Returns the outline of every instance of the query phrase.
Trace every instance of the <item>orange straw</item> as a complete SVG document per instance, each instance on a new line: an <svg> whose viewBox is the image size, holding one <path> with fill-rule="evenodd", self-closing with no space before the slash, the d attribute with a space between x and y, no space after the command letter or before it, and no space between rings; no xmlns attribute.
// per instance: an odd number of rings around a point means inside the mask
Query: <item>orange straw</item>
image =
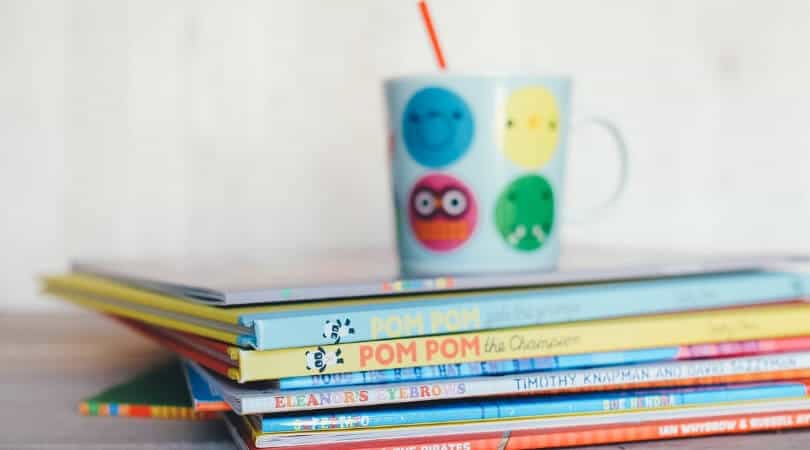
<svg viewBox="0 0 810 450"><path fill-rule="evenodd" d="M434 50L439 67L442 71L446 69L446 64L436 32L433 25L428 7L424 0L420 0L419 3L420 10Z"/></svg>

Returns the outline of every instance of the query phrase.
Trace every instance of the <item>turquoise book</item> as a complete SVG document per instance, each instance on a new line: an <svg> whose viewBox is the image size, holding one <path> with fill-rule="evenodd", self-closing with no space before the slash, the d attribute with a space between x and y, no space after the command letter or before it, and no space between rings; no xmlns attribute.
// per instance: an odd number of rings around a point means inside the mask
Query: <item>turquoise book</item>
<svg viewBox="0 0 810 450"><path fill-rule="evenodd" d="M471 293L467 295L436 300L411 300L404 302L343 306L329 308L281 313L259 313L242 315L243 323L252 325L257 347L261 349L287 348L310 345L325 345L462 332L490 330L568 322L730 307L800 299L808 294L808 279L797 274L761 272L688 277L546 289L492 293Z"/></svg>
<svg viewBox="0 0 810 450"><path fill-rule="evenodd" d="M700 405L761 401L762 400L804 398L808 396L807 385L803 382L772 382L732 385L720 385L707 387L637 390L589 394L577 394L542 396L534 396L476 401L457 401L429 404L401 405L395 408L388 407L342 410L317 414L307 413L262 415L260 422L261 432L269 433L308 432L394 427L505 419L512 419L650 409L681 408Z"/></svg>
<svg viewBox="0 0 810 450"><path fill-rule="evenodd" d="M379 298L369 298L246 307L221 307L198 304L133 288L116 282L81 276L54 277L48 281L48 291L100 310L186 331L247 348L267 350L351 343L562 323L795 301L809 295L810 278L794 272L744 272L532 289L518 289Z"/></svg>

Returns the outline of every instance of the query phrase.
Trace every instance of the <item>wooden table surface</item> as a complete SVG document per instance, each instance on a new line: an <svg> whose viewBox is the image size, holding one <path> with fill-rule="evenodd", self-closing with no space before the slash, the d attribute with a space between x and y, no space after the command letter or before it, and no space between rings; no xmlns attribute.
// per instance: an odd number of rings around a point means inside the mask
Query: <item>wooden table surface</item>
<svg viewBox="0 0 810 450"><path fill-rule="evenodd" d="M149 342L118 325L96 314L82 311L70 314L11 315L5 312L0 318L0 448L29 449L183 449L190 448L235 450L221 421L192 422L104 417L81 417L76 410L80 400L111 385L125 380L156 362L167 359L170 355ZM773 450L810 448L810 431L787 432L589 447L595 449L764 449Z"/></svg>

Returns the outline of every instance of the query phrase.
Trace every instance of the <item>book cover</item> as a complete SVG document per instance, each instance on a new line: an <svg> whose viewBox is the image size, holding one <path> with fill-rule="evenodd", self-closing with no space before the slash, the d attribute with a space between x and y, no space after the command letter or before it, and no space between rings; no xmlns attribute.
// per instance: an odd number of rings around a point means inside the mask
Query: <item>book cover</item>
<svg viewBox="0 0 810 450"><path fill-rule="evenodd" d="M231 357L240 363L240 380L275 379L310 374L340 373L413 367L427 365L533 358L549 356L613 351L715 342L810 335L810 304L796 304L684 313L578 322L416 338L404 338L379 341L263 351L233 350Z"/></svg>
<svg viewBox="0 0 810 450"><path fill-rule="evenodd" d="M224 401L222 397L212 390L210 385L197 371L193 370L188 362L183 362L183 371L192 403L192 406L195 411L228 411L232 408Z"/></svg>
<svg viewBox="0 0 810 450"><path fill-rule="evenodd" d="M764 400L748 402L696 405L684 408L636 410L578 415L548 416L528 419L518 419L431 425L422 425L394 428L285 433L262 433L259 421L251 420L251 416L240 416L227 412L224 417L238 428L246 444L261 448L294 448L298 450L315 450L328 444L330 449L346 450L386 448L410 448L413 442L430 442L432 438L445 439L449 442L462 442L479 438L509 435L525 432L539 433L566 430L582 430L613 426L626 426L651 423L699 421L704 419L718 417L729 417L733 415L764 416L798 413L801 418L795 422L786 422L792 425L805 426L808 418L804 415L810 411L810 400L804 399L786 400ZM757 427L764 427L764 423L758 422Z"/></svg>
<svg viewBox="0 0 810 450"><path fill-rule="evenodd" d="M283 389L296 389L392 383L479 376L500 375L546 370L555 370L662 361L752 355L782 352L810 350L810 337L787 338L690 345L625 351L567 355L537 358L424 366L409 368L283 378L278 381L278 388Z"/></svg>
<svg viewBox="0 0 810 450"><path fill-rule="evenodd" d="M810 352L729 358L626 365L570 370L555 370L522 374L408 382L390 384L285 390L272 386L242 386L207 371L198 365L191 363L193 369L212 386L237 413L244 414L293 412L307 410L354 408L375 405L401 405L407 403L515 395L545 395L568 392L585 392L662 387L691 386L806 379L810 378Z"/></svg>
<svg viewBox="0 0 810 450"><path fill-rule="evenodd" d="M195 411L191 402L180 362L175 360L167 364L149 370L128 381L114 386L81 402L78 411L85 416L111 416L168 419L199 420L218 418L218 414L211 411Z"/></svg>
<svg viewBox="0 0 810 450"><path fill-rule="evenodd" d="M257 351L230 346L216 352L218 364L231 366L224 371L228 377L240 382L278 379L309 374L327 374L413 367L432 365L519 359L637 349L641 343L650 348L704 343L776 338L786 336L801 336L810 334L810 304L792 304L664 315L562 324L440 336L433 338L414 338L318 347ZM185 340L194 343L198 351L209 352L208 340L190 335ZM152 332L177 346L176 339L165 338L167 332L151 327Z"/></svg>
<svg viewBox="0 0 810 450"><path fill-rule="evenodd" d="M609 318L782 302L800 298L808 293L808 279L796 274L768 272L711 275L573 287L403 296L226 308L197 304L173 297L130 287L107 280L83 275L70 275L46 278L45 283L48 292L83 306L201 335L241 346L265 350L317 345L333 345L389 339L486 330Z"/></svg>
<svg viewBox="0 0 810 450"><path fill-rule="evenodd" d="M462 450L525 450L547 448L555 448L674 439L705 436L739 434L805 428L810 427L810 410L723 414L680 419L651 420L626 423L562 427L540 429L495 431L483 433L449 434L433 434L428 431L417 437L409 438L356 441L349 443L329 443L332 450L408 450L431 449ZM227 414L224 420L234 441L240 449L249 450L268 447L257 447L248 424L234 414ZM309 445L293 446L300 450L316 450L324 445Z"/></svg>
<svg viewBox="0 0 810 450"><path fill-rule="evenodd" d="M494 448L510 450L568 447L574 446L684 438L717 435L736 434L804 428L810 426L810 410L795 412L786 412L729 415L694 419L666 420L649 423L590 427L541 431L524 430L511 433L507 432L500 436L497 445L491 442L477 442L470 448Z"/></svg>
<svg viewBox="0 0 810 450"><path fill-rule="evenodd" d="M551 285L692 275L708 273L757 270L770 265L806 260L806 255L771 254L727 255L673 255L660 252L630 252L625 249L610 250L572 247L563 252L558 270L551 272L530 272L482 274L424 278L402 278L395 270L395 256L389 252L333 252L305 257L298 255L272 255L268 258L250 259L219 257L213 260L184 258L134 261L78 261L71 264L73 272L93 274L158 291L193 301L229 305L255 303L288 302L298 300L394 295L404 292L429 292L455 290L490 289L500 287Z"/></svg>
<svg viewBox="0 0 810 450"><path fill-rule="evenodd" d="M262 415L260 420L262 433L317 432L327 430L346 430L393 427L460 422L472 422L545 416L576 415L604 412L614 412L638 409L681 408L695 405L782 399L793 399L807 397L807 384L802 382L772 382L768 383L631 391L489 399L477 401L452 401L383 408L360 408L336 411L329 414L295 413L280 415Z"/></svg>

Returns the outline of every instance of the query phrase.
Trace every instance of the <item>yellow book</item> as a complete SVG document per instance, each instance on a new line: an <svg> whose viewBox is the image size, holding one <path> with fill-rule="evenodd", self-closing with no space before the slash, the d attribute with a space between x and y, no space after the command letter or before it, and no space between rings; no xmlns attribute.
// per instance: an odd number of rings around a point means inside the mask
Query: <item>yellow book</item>
<svg viewBox="0 0 810 450"><path fill-rule="evenodd" d="M106 279L89 275L77 274L49 276L43 278L45 290L57 294L64 292L74 292L103 297L108 300L114 299L124 303L173 312L181 315L230 324L238 324L242 316L258 313L285 313L317 310L325 308L346 307L355 305L382 304L418 299L423 300L440 299L462 295L449 293L430 295L409 295L393 297L373 297L358 299L280 303L257 306L222 307L206 305L160 293L132 287Z"/></svg>
<svg viewBox="0 0 810 450"><path fill-rule="evenodd" d="M240 382L300 376L402 368L430 365L531 358L559 355L588 353L707 343L810 335L810 305L798 303L778 305L600 320L413 338L259 351L233 346L224 351L233 367L227 374ZM102 310L105 306L72 294L69 300Z"/></svg>
<svg viewBox="0 0 810 450"><path fill-rule="evenodd" d="M257 318L278 315L281 321L287 315L302 312L316 312L338 308L350 308L355 306L382 305L420 300L426 303L465 295L461 293L445 293L429 295L405 295L394 297L386 297L272 304L257 306L220 307L203 304L159 293L137 288L95 276L80 274L67 274L42 278L45 292L91 309L135 319L160 326L197 334L225 342L247 347L262 348L255 324ZM322 328L321 324L318 329L319 336Z"/></svg>
<svg viewBox="0 0 810 450"><path fill-rule="evenodd" d="M131 307L127 305L98 299L88 295L55 291L47 291L77 305L93 310L140 321L155 325L198 335L224 342L243 346L243 337L239 331L229 331L228 327L219 328L208 324L202 324L186 319L179 319L161 312L155 312Z"/></svg>
<svg viewBox="0 0 810 450"><path fill-rule="evenodd" d="M392 369L430 365L531 358L569 354L589 353L705 343L810 335L810 305L801 304L675 314L571 323L457 334L305 348L297 348L266 351L234 350L233 355L239 362L241 380L262 380L316 374L323 374Z"/></svg>

